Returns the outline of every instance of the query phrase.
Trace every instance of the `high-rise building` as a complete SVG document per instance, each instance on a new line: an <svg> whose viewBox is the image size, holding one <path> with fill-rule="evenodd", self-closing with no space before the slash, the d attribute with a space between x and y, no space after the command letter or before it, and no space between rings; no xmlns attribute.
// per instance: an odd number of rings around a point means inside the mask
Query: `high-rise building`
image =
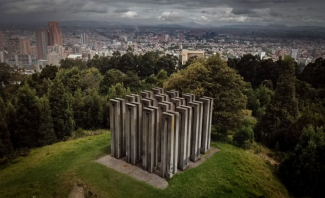
<svg viewBox="0 0 325 198"><path fill-rule="evenodd" d="M9 38L8 41L7 52L8 50L8 56L10 59L12 55L19 55L20 53L21 48L20 47L20 39L18 38Z"/></svg>
<svg viewBox="0 0 325 198"><path fill-rule="evenodd" d="M262 51L260 52L259 53L260 60L264 60L263 59L266 54L267 53Z"/></svg>
<svg viewBox="0 0 325 198"><path fill-rule="evenodd" d="M58 46L62 46L62 36L61 31L59 27L58 22L53 21L49 21L51 22L48 22L49 30L49 46L58 45Z"/></svg>
<svg viewBox="0 0 325 198"><path fill-rule="evenodd" d="M45 29L38 29L35 33L36 42L37 54L37 58L42 60L46 60L47 58L47 48L49 39L48 38L48 31Z"/></svg>
<svg viewBox="0 0 325 198"><path fill-rule="evenodd" d="M3 39L4 41L3 35L1 30L0 32L0 51L4 51L4 42Z"/></svg>
<svg viewBox="0 0 325 198"><path fill-rule="evenodd" d="M82 33L80 37L80 44L83 45L85 44L88 45L88 35L86 33Z"/></svg>
<svg viewBox="0 0 325 198"><path fill-rule="evenodd" d="M298 49L292 49L291 52L291 57L296 60L297 60L298 53Z"/></svg>
<svg viewBox="0 0 325 198"><path fill-rule="evenodd" d="M23 55L31 55L31 46L30 39L28 38L23 37L21 38L20 39L20 54Z"/></svg>

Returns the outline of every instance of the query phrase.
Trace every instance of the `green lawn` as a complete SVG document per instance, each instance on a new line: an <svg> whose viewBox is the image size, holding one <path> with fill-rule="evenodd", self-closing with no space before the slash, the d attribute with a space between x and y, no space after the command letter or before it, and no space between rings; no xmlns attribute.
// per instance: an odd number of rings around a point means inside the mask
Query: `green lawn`
<svg viewBox="0 0 325 198"><path fill-rule="evenodd" d="M224 143L212 142L212 146L222 149L198 167L174 176L169 182L169 187L164 190L158 190L144 183L95 162L93 161L100 157L110 153L109 133L105 133L101 135L91 136L80 139L63 142L41 148L33 149L28 157L17 158L14 163L0 171L0 197L48 197L67 197L76 182L84 185L87 192L90 191L100 197L153 197L157 198L164 197L244 197L257 197L263 195L267 197L289 197L286 189L272 172L272 168L261 158L250 151L246 151Z"/></svg>

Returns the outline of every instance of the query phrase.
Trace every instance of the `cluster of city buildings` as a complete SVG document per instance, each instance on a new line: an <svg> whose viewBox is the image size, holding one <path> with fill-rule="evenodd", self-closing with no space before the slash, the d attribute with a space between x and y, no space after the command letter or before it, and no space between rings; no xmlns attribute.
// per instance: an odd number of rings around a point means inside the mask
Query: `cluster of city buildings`
<svg viewBox="0 0 325 198"><path fill-rule="evenodd" d="M324 40L315 32L309 32L310 36L299 33L294 32L296 36L290 36L289 32L264 30L214 29L200 29L177 27L170 28L162 27L132 27L128 26L106 27L93 27L63 26L60 28L58 22L52 21L48 23L48 28L18 27L1 27L0 36L0 62L5 62L14 67L22 67L27 70L40 70L45 64L59 65L60 60L67 58L87 60L92 59L95 55L102 56L112 56L114 51L119 51L122 55L126 53L131 49L134 54L139 55L151 51L155 51L161 56L170 54L178 57L183 65L192 56L204 57L219 53L223 59L228 60L228 58L240 58L247 54L251 54L259 56L261 60L266 59L271 59L275 61L286 55L290 55L303 67L309 63L315 61L317 58L325 56ZM304 35L299 38L299 34Z"/></svg>

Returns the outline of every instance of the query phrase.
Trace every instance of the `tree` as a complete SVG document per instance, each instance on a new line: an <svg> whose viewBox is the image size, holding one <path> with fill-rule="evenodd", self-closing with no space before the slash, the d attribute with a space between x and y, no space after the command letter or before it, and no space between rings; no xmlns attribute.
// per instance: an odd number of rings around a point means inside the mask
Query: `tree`
<svg viewBox="0 0 325 198"><path fill-rule="evenodd" d="M168 79L168 76L166 71L164 70L160 70L156 77L157 81L156 85L159 87L163 87L164 81L165 83Z"/></svg>
<svg viewBox="0 0 325 198"><path fill-rule="evenodd" d="M246 98L243 93L245 83L235 70L228 67L225 61L218 55L214 55L207 59L199 59L185 69L184 70L180 70L176 73L172 75L164 85L165 90L170 90L174 89L184 93L192 93L197 95L197 97L206 96L214 98L213 123L217 127L218 133L222 133L225 137L227 135L227 131L231 129L236 129L240 126L242 119L242 110L245 109L247 99Z"/></svg>
<svg viewBox="0 0 325 198"><path fill-rule="evenodd" d="M17 141L17 146L20 147L33 148L38 146L39 131L40 123L40 114L41 116L39 99L36 95L36 91L30 88L28 84L24 84L23 86L19 88L17 96L16 121L16 126L17 126L15 134L15 138Z"/></svg>
<svg viewBox="0 0 325 198"><path fill-rule="evenodd" d="M81 83L81 89L86 91L87 92L91 92L91 90L98 90L101 80L102 82L103 77L99 71L98 69L94 68L90 68L86 70L83 70L81 73L80 85Z"/></svg>
<svg viewBox="0 0 325 198"><path fill-rule="evenodd" d="M0 63L0 86L5 85L9 85L10 83L10 79L11 81L14 71L14 69L10 67L7 63Z"/></svg>
<svg viewBox="0 0 325 198"><path fill-rule="evenodd" d="M103 120L105 119L103 115L104 115L104 108L106 101L106 100L100 97L97 91L93 91L90 95L86 96L84 100L84 107L86 111L86 116L84 121L86 125L85 129L86 128L91 129L95 129L99 128L103 126Z"/></svg>
<svg viewBox="0 0 325 198"><path fill-rule="evenodd" d="M6 118L6 109L5 104L2 98L0 96L0 158L2 158L6 155L11 153L13 149L12 144L10 138L10 134L7 127Z"/></svg>
<svg viewBox="0 0 325 198"><path fill-rule="evenodd" d="M77 59L73 60L75 59L65 58L67 59L62 59L60 62L60 68L63 69L70 69L74 67L76 67L81 70L86 69L87 69L87 63L80 59Z"/></svg>
<svg viewBox="0 0 325 198"><path fill-rule="evenodd" d="M17 129L16 122L16 110L14 106L11 102L12 101L8 101L6 106L6 117L8 130L10 134L10 138L14 148L17 148L18 146L17 142L14 135L15 135L16 127Z"/></svg>
<svg viewBox="0 0 325 198"><path fill-rule="evenodd" d="M43 79L47 79L54 80L56 76L56 74L58 71L58 67L56 66L50 65L46 65L42 70L40 74L40 78Z"/></svg>
<svg viewBox="0 0 325 198"><path fill-rule="evenodd" d="M109 88L108 95L108 99L123 98L127 95L131 94L131 92L129 88L126 89L123 84L124 83L118 83L115 85L111 86L111 88Z"/></svg>
<svg viewBox="0 0 325 198"><path fill-rule="evenodd" d="M118 68L120 70L124 73L128 73L126 72L131 71L137 73L138 71L138 57L131 52L128 52L122 56L119 63Z"/></svg>
<svg viewBox="0 0 325 198"><path fill-rule="evenodd" d="M241 127L237 133L233 136L233 141L236 146L241 147L245 149L249 149L254 141L254 133L253 129L255 125L255 123L251 121L245 119Z"/></svg>
<svg viewBox="0 0 325 198"><path fill-rule="evenodd" d="M80 128L85 128L87 120L86 121L87 113L86 111L85 113L85 108L84 99L82 94L81 89L78 89L74 94L73 101L72 99L72 104L74 116L75 125L77 129Z"/></svg>
<svg viewBox="0 0 325 198"><path fill-rule="evenodd" d="M46 97L42 97L40 100L40 109L41 113L40 120L39 135L38 142L39 146L43 146L55 143L56 141L57 143L57 138L55 134L53 122L53 120L51 116L51 112L48 98Z"/></svg>
<svg viewBox="0 0 325 198"><path fill-rule="evenodd" d="M129 71L126 73L126 77L123 80L124 85L126 88L130 88L130 89L132 93L136 93L140 91L142 87L142 83L141 80L137 74L133 72Z"/></svg>
<svg viewBox="0 0 325 198"><path fill-rule="evenodd" d="M155 74L158 74L159 71L164 70L167 72L168 76L169 76L176 71L176 67L178 63L178 58L175 56L168 54L163 56L157 61L155 70Z"/></svg>
<svg viewBox="0 0 325 198"><path fill-rule="evenodd" d="M268 146L273 147L277 144L279 144L281 150L286 150L285 134L290 131L290 127L294 122L297 118L299 114L298 107L298 103L296 99L295 87L294 66L294 61L290 58L286 57L286 68L283 75L281 76L277 85L273 99L267 109L265 114L262 118L257 125L255 132L255 138L259 141L261 141Z"/></svg>
<svg viewBox="0 0 325 198"><path fill-rule="evenodd" d="M76 67L74 67L70 69L60 69L60 70L57 74L57 78L62 82L64 86L68 88L71 94L75 92L78 88L81 88L81 70Z"/></svg>
<svg viewBox="0 0 325 198"><path fill-rule="evenodd" d="M62 140L66 137L70 136L72 131L74 130L73 110L71 106L72 98L71 93L67 92L63 84L60 80L56 78L51 86L49 90L49 100L51 111L51 115L53 119L54 129L56 135L58 139L58 140Z"/></svg>
<svg viewBox="0 0 325 198"><path fill-rule="evenodd" d="M154 73L155 66L159 58L158 54L155 52L148 52L143 55L144 56L139 57L139 62L138 75L142 78L148 77Z"/></svg>
<svg viewBox="0 0 325 198"><path fill-rule="evenodd" d="M312 126L308 126L307 128L304 128L298 144L295 148L293 152L288 154L280 165L279 172L288 188L290 190L294 193L294 195L300 196L323 197L323 189L325 181L325 135L323 127L317 128L316 129Z"/></svg>
<svg viewBox="0 0 325 198"><path fill-rule="evenodd" d="M118 83L123 83L124 79L126 75L119 70L116 70L115 69L107 71L103 79L100 83L100 94L103 95L107 95L108 92L110 87Z"/></svg>

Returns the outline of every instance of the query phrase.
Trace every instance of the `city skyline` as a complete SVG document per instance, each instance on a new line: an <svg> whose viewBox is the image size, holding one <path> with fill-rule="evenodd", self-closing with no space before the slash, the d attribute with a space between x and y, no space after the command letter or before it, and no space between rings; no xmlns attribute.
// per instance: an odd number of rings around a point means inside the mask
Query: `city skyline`
<svg viewBox="0 0 325 198"><path fill-rule="evenodd" d="M325 1L317 0L304 1L286 0L243 0L245 1L237 0L204 0L199 2L190 0L189 1L179 0L174 1L168 0L159 0L155 1L143 0L129 1L131 0L111 0L107 1L99 0L82 1L84 0L52 1L28 0L15 2L6 0L2 4L0 10L0 22L51 21L88 20L115 22L140 25L145 24L151 25L156 24L189 24L194 23L213 26L234 24L255 25L279 24L291 26L311 25L318 26L325 26L325 17L322 9L325 5Z"/></svg>

